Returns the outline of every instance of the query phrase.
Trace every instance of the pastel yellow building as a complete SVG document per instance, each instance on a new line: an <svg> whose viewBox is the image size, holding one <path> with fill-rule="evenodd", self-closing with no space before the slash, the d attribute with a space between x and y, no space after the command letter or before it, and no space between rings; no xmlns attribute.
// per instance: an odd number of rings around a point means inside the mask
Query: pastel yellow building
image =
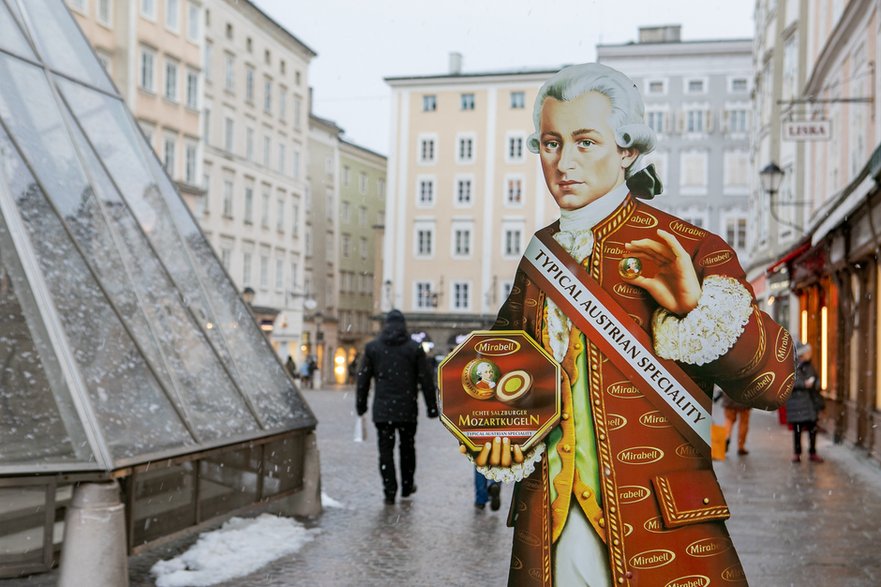
<svg viewBox="0 0 881 587"><path fill-rule="evenodd" d="M411 332L425 332L441 354L453 347L457 336L490 324L509 291L522 252L533 232L558 218L558 210L545 186L538 159L527 150L526 140L533 131L532 106L539 87L556 69L461 73L461 55L452 54L449 74L385 78L392 90L392 115L385 230L381 310L400 309L406 314Z"/></svg>

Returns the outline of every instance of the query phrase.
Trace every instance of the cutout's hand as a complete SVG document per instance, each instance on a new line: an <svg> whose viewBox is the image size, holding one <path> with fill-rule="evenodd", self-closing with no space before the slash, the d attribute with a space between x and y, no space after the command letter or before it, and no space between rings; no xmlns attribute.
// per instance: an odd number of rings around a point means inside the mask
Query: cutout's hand
<svg viewBox="0 0 881 587"><path fill-rule="evenodd" d="M632 256L645 260L650 260L659 267L657 272L653 277L637 276L628 281L648 291L658 304L670 312L681 317L697 307L702 291L691 258L676 238L668 232L660 229L656 231L660 241L649 238L639 239L625 244L625 248Z"/></svg>
<svg viewBox="0 0 881 587"><path fill-rule="evenodd" d="M491 442L486 442L480 451L474 457L474 461L477 466L509 467L514 463L522 463L524 459L523 453L519 444L512 445L508 437L497 437ZM464 445L460 445L459 449L462 454L466 454L469 450Z"/></svg>

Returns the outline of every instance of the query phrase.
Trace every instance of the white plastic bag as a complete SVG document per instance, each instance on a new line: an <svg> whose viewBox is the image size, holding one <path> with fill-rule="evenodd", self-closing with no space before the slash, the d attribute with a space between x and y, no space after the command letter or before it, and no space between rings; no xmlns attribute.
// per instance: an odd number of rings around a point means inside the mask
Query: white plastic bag
<svg viewBox="0 0 881 587"><path fill-rule="evenodd" d="M362 415L360 416L356 416L354 431L354 442L363 442L367 440L367 436L366 415Z"/></svg>

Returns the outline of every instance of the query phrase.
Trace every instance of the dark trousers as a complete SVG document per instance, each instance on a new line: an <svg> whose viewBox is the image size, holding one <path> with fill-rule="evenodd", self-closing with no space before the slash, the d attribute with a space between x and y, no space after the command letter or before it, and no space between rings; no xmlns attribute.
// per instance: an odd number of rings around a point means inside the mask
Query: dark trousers
<svg viewBox="0 0 881 587"><path fill-rule="evenodd" d="M807 430L809 438L809 454L816 454L817 421L811 421L809 422L805 422L793 423L794 447L794 453L799 456L802 452L802 446L801 441L802 431Z"/></svg>
<svg viewBox="0 0 881 587"><path fill-rule="evenodd" d="M379 454L379 469L383 484L384 493L386 498L395 498L398 487L394 457L394 450L397 432L399 439L399 446L402 495L407 495L412 492L414 476L416 465L415 438L417 422L383 422L376 423Z"/></svg>

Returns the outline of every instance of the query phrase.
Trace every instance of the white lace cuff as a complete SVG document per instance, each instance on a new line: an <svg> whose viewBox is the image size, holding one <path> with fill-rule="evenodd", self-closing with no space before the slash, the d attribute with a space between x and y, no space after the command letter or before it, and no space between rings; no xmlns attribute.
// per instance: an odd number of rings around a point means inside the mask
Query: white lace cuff
<svg viewBox="0 0 881 587"><path fill-rule="evenodd" d="M729 277L712 275L705 278L702 285L702 293L696 308L681 319L662 308L656 310L652 319L652 326L655 351L660 357L700 366L712 362L728 352L743 332L752 312L752 297L746 288L738 281Z"/></svg>
<svg viewBox="0 0 881 587"><path fill-rule="evenodd" d="M512 463L511 467L497 467L477 466L476 469L488 479L503 482L517 482L531 475L545 450L545 443L539 443L531 452L524 455L524 459L523 463ZM467 457L471 462L475 461L472 455L468 453Z"/></svg>

